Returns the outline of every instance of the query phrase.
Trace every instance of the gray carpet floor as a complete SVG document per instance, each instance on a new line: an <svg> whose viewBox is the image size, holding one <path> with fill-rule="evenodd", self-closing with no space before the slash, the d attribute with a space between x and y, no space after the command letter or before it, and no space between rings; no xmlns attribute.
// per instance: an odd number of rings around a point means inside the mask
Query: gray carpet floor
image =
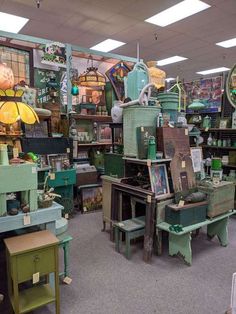
<svg viewBox="0 0 236 314"><path fill-rule="evenodd" d="M206 230L202 229L198 237L192 240L193 263L191 267L185 265L180 258L168 256L168 242L165 238L163 255L159 257L154 255L151 264L144 263L142 259L142 245L138 243L132 246L132 257L129 262L123 255L116 252L107 232L101 232L102 222L102 212L78 215L69 221L69 233L74 237L70 249L70 276L73 280L71 285L61 284L60 288L61 296L61 314L136 314L147 313L170 314L223 314L230 304L231 283L232 275L236 270L236 218L231 218L229 226L229 245L225 248L220 246L217 239L213 239L210 243L206 238ZM50 305L37 310L33 314L54 314L54 306Z"/></svg>

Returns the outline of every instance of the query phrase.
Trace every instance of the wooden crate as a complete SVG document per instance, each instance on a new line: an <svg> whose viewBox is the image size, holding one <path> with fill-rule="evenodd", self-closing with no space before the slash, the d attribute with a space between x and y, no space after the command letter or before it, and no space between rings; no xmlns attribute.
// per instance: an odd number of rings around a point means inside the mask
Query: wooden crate
<svg viewBox="0 0 236 314"><path fill-rule="evenodd" d="M134 106L123 109L123 121L124 143L124 155L132 157L138 157L138 148L136 131L137 127L145 126L148 127L156 127L157 116L160 112L160 108L154 107L148 106L150 107L140 106Z"/></svg>
<svg viewBox="0 0 236 314"><path fill-rule="evenodd" d="M161 128L157 128L157 151L162 151L164 155L164 158L173 158L176 151L185 155L188 154L190 155L190 146L189 142L188 129L186 128L179 128L159 127Z"/></svg>
<svg viewBox="0 0 236 314"><path fill-rule="evenodd" d="M208 196L208 203L209 203L207 212L207 216L210 217L214 217L222 214L230 210L234 209L234 202L235 186L233 182L221 181L219 185L214 187L210 187L200 186L199 185L198 190L207 194Z"/></svg>

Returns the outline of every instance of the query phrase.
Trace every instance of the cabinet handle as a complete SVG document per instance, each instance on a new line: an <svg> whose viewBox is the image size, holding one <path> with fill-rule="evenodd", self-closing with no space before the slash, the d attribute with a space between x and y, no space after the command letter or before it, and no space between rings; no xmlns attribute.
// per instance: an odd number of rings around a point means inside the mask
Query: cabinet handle
<svg viewBox="0 0 236 314"><path fill-rule="evenodd" d="M34 255L34 260L32 261L37 262L40 260L40 257L36 255L35 257Z"/></svg>

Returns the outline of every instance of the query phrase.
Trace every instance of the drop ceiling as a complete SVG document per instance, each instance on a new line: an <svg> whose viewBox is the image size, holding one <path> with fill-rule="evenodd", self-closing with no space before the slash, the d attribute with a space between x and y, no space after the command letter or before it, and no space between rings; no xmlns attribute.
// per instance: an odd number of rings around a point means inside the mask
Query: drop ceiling
<svg viewBox="0 0 236 314"><path fill-rule="evenodd" d="M236 37L236 0L203 0L212 6L206 10L163 28L144 22L147 18L181 1L179 0L64 0L42 0L40 9L37 9L35 0L0 0L0 11L31 19L19 33L74 44L88 48L108 38L126 42L127 44L111 52L136 58L137 41L140 45L140 57L146 61L151 60L158 60L177 55L187 57L188 60L162 67L166 72L168 77L174 77L178 75L186 80L193 79L199 77L195 72L218 67L231 67L236 61L236 47L225 49L214 44L218 42Z"/></svg>

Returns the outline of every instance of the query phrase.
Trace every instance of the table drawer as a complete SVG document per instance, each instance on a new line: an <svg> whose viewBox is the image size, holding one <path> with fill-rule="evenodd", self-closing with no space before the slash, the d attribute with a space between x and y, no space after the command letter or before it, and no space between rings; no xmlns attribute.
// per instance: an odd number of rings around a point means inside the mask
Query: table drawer
<svg viewBox="0 0 236 314"><path fill-rule="evenodd" d="M55 178L54 180L50 179L49 178L48 183L49 187L57 187L61 186L74 185L76 182L76 170L74 169L68 169L70 170L66 170L55 172Z"/></svg>
<svg viewBox="0 0 236 314"><path fill-rule="evenodd" d="M55 271L56 268L55 263L55 258L54 254L57 252L55 247L51 247L51 248L44 249L19 255L19 256L16 257L16 262L18 281L19 283L32 279L33 274L39 272L40 276L51 272Z"/></svg>

